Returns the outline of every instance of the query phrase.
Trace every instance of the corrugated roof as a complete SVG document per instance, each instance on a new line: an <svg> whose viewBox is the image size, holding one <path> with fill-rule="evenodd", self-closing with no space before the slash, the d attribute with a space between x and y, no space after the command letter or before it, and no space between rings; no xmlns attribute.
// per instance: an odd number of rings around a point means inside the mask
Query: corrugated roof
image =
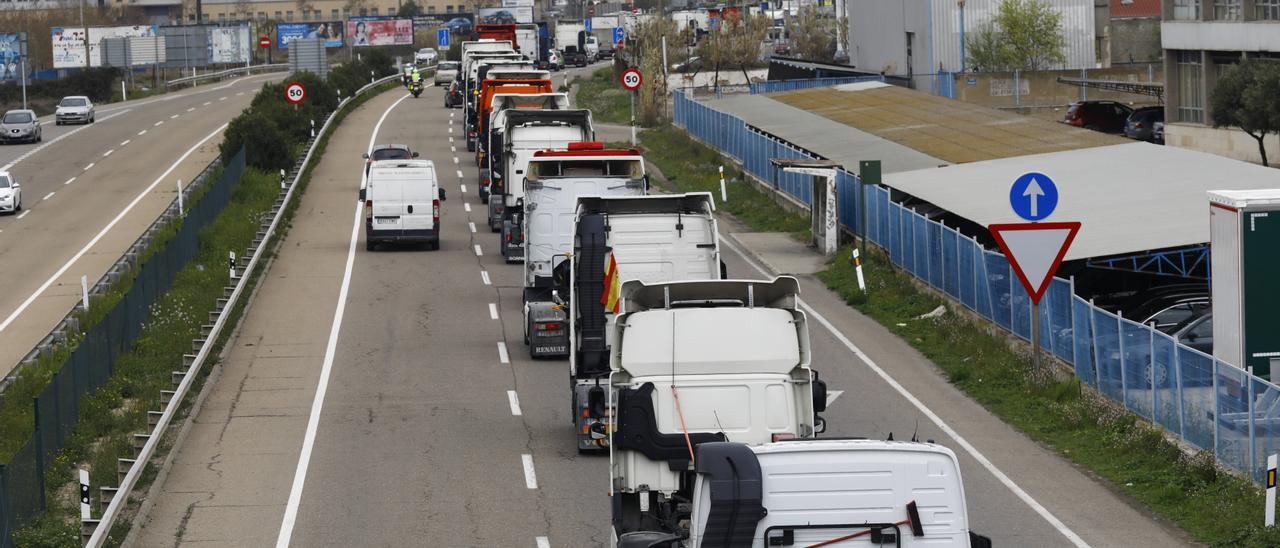
<svg viewBox="0 0 1280 548"><path fill-rule="evenodd" d="M890 174L883 176L884 184L930 202L985 227L995 223L1024 222L1012 211L1009 201L1010 186L1017 177L1031 171L1043 173L1054 181L1059 191L1058 206L1049 221L1081 221L1083 226L1066 256L1067 260L1110 256L1207 243L1210 237L1208 191L1228 187L1233 190L1280 189L1280 171L1207 153L1173 147L1131 142L1118 145L1017 157Z"/></svg>
<svg viewBox="0 0 1280 548"><path fill-rule="evenodd" d="M1110 0L1110 17L1115 18L1142 17L1161 17L1161 0Z"/></svg>
<svg viewBox="0 0 1280 548"><path fill-rule="evenodd" d="M898 143L949 163L963 163L1118 144L1128 142L1123 138L932 95L897 86L851 91L820 88L773 94L773 99Z"/></svg>

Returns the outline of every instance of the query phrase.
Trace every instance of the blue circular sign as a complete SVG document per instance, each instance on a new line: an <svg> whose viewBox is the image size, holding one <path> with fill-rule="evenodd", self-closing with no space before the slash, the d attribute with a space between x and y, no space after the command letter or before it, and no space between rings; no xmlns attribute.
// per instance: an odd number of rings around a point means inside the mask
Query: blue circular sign
<svg viewBox="0 0 1280 548"><path fill-rule="evenodd" d="M1050 216L1057 207L1059 195L1055 183L1046 175L1036 172L1029 172L1022 175L1015 180L1010 190L1009 199L1013 211L1020 217L1028 221L1038 221L1043 220Z"/></svg>

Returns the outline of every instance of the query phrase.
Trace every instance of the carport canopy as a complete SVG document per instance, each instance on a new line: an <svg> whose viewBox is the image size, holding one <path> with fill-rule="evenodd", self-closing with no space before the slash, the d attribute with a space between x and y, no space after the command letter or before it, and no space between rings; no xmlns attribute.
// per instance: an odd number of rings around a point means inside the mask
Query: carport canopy
<svg viewBox="0 0 1280 548"><path fill-rule="evenodd" d="M883 175L885 185L929 202L979 225L1026 222L1015 214L1010 203L1010 188L1017 177L1029 172L1040 172L1054 181L1059 193L1057 209L1046 221L1079 221L1083 225L1066 255L1065 260L1098 258L1203 244L1210 241L1208 190L1280 189L1280 170L1187 149L1143 143L1123 144L967 163Z"/></svg>

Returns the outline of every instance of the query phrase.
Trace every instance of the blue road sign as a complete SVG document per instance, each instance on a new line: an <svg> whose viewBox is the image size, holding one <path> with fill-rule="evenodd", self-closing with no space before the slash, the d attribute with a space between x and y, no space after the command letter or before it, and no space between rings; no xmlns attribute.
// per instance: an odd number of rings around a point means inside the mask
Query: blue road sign
<svg viewBox="0 0 1280 548"><path fill-rule="evenodd" d="M761 10L765 10L765 11L769 10L769 3L767 2L761 2Z"/></svg>
<svg viewBox="0 0 1280 548"><path fill-rule="evenodd" d="M1012 209L1019 216L1028 221L1040 221L1050 216L1054 211L1058 203L1059 195L1055 184L1048 176L1037 172L1029 172L1022 175L1015 180L1010 190L1009 198Z"/></svg>
<svg viewBox="0 0 1280 548"><path fill-rule="evenodd" d="M614 27L613 30L613 40L614 44L624 41L625 37L624 29L621 27Z"/></svg>
<svg viewBox="0 0 1280 548"><path fill-rule="evenodd" d="M592 27L592 21L590 17L584 19L585 30L588 32L592 32L593 28Z"/></svg>
<svg viewBox="0 0 1280 548"><path fill-rule="evenodd" d="M437 46L441 48L450 48L450 32L448 28L442 28L437 30Z"/></svg>

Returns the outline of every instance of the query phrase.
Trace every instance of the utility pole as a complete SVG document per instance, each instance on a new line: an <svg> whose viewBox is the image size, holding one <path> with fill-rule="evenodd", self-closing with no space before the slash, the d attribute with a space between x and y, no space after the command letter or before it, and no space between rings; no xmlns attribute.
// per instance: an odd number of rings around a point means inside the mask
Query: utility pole
<svg viewBox="0 0 1280 548"><path fill-rule="evenodd" d="M88 29L85 25L84 14L84 5L86 0L80 0L80 27L83 34L85 65L86 70L90 67L88 34Z"/></svg>
<svg viewBox="0 0 1280 548"><path fill-rule="evenodd" d="M960 72L964 74L967 62L965 48L966 49L964 7L965 9L966 0L957 0L959 11L960 43Z"/></svg>

